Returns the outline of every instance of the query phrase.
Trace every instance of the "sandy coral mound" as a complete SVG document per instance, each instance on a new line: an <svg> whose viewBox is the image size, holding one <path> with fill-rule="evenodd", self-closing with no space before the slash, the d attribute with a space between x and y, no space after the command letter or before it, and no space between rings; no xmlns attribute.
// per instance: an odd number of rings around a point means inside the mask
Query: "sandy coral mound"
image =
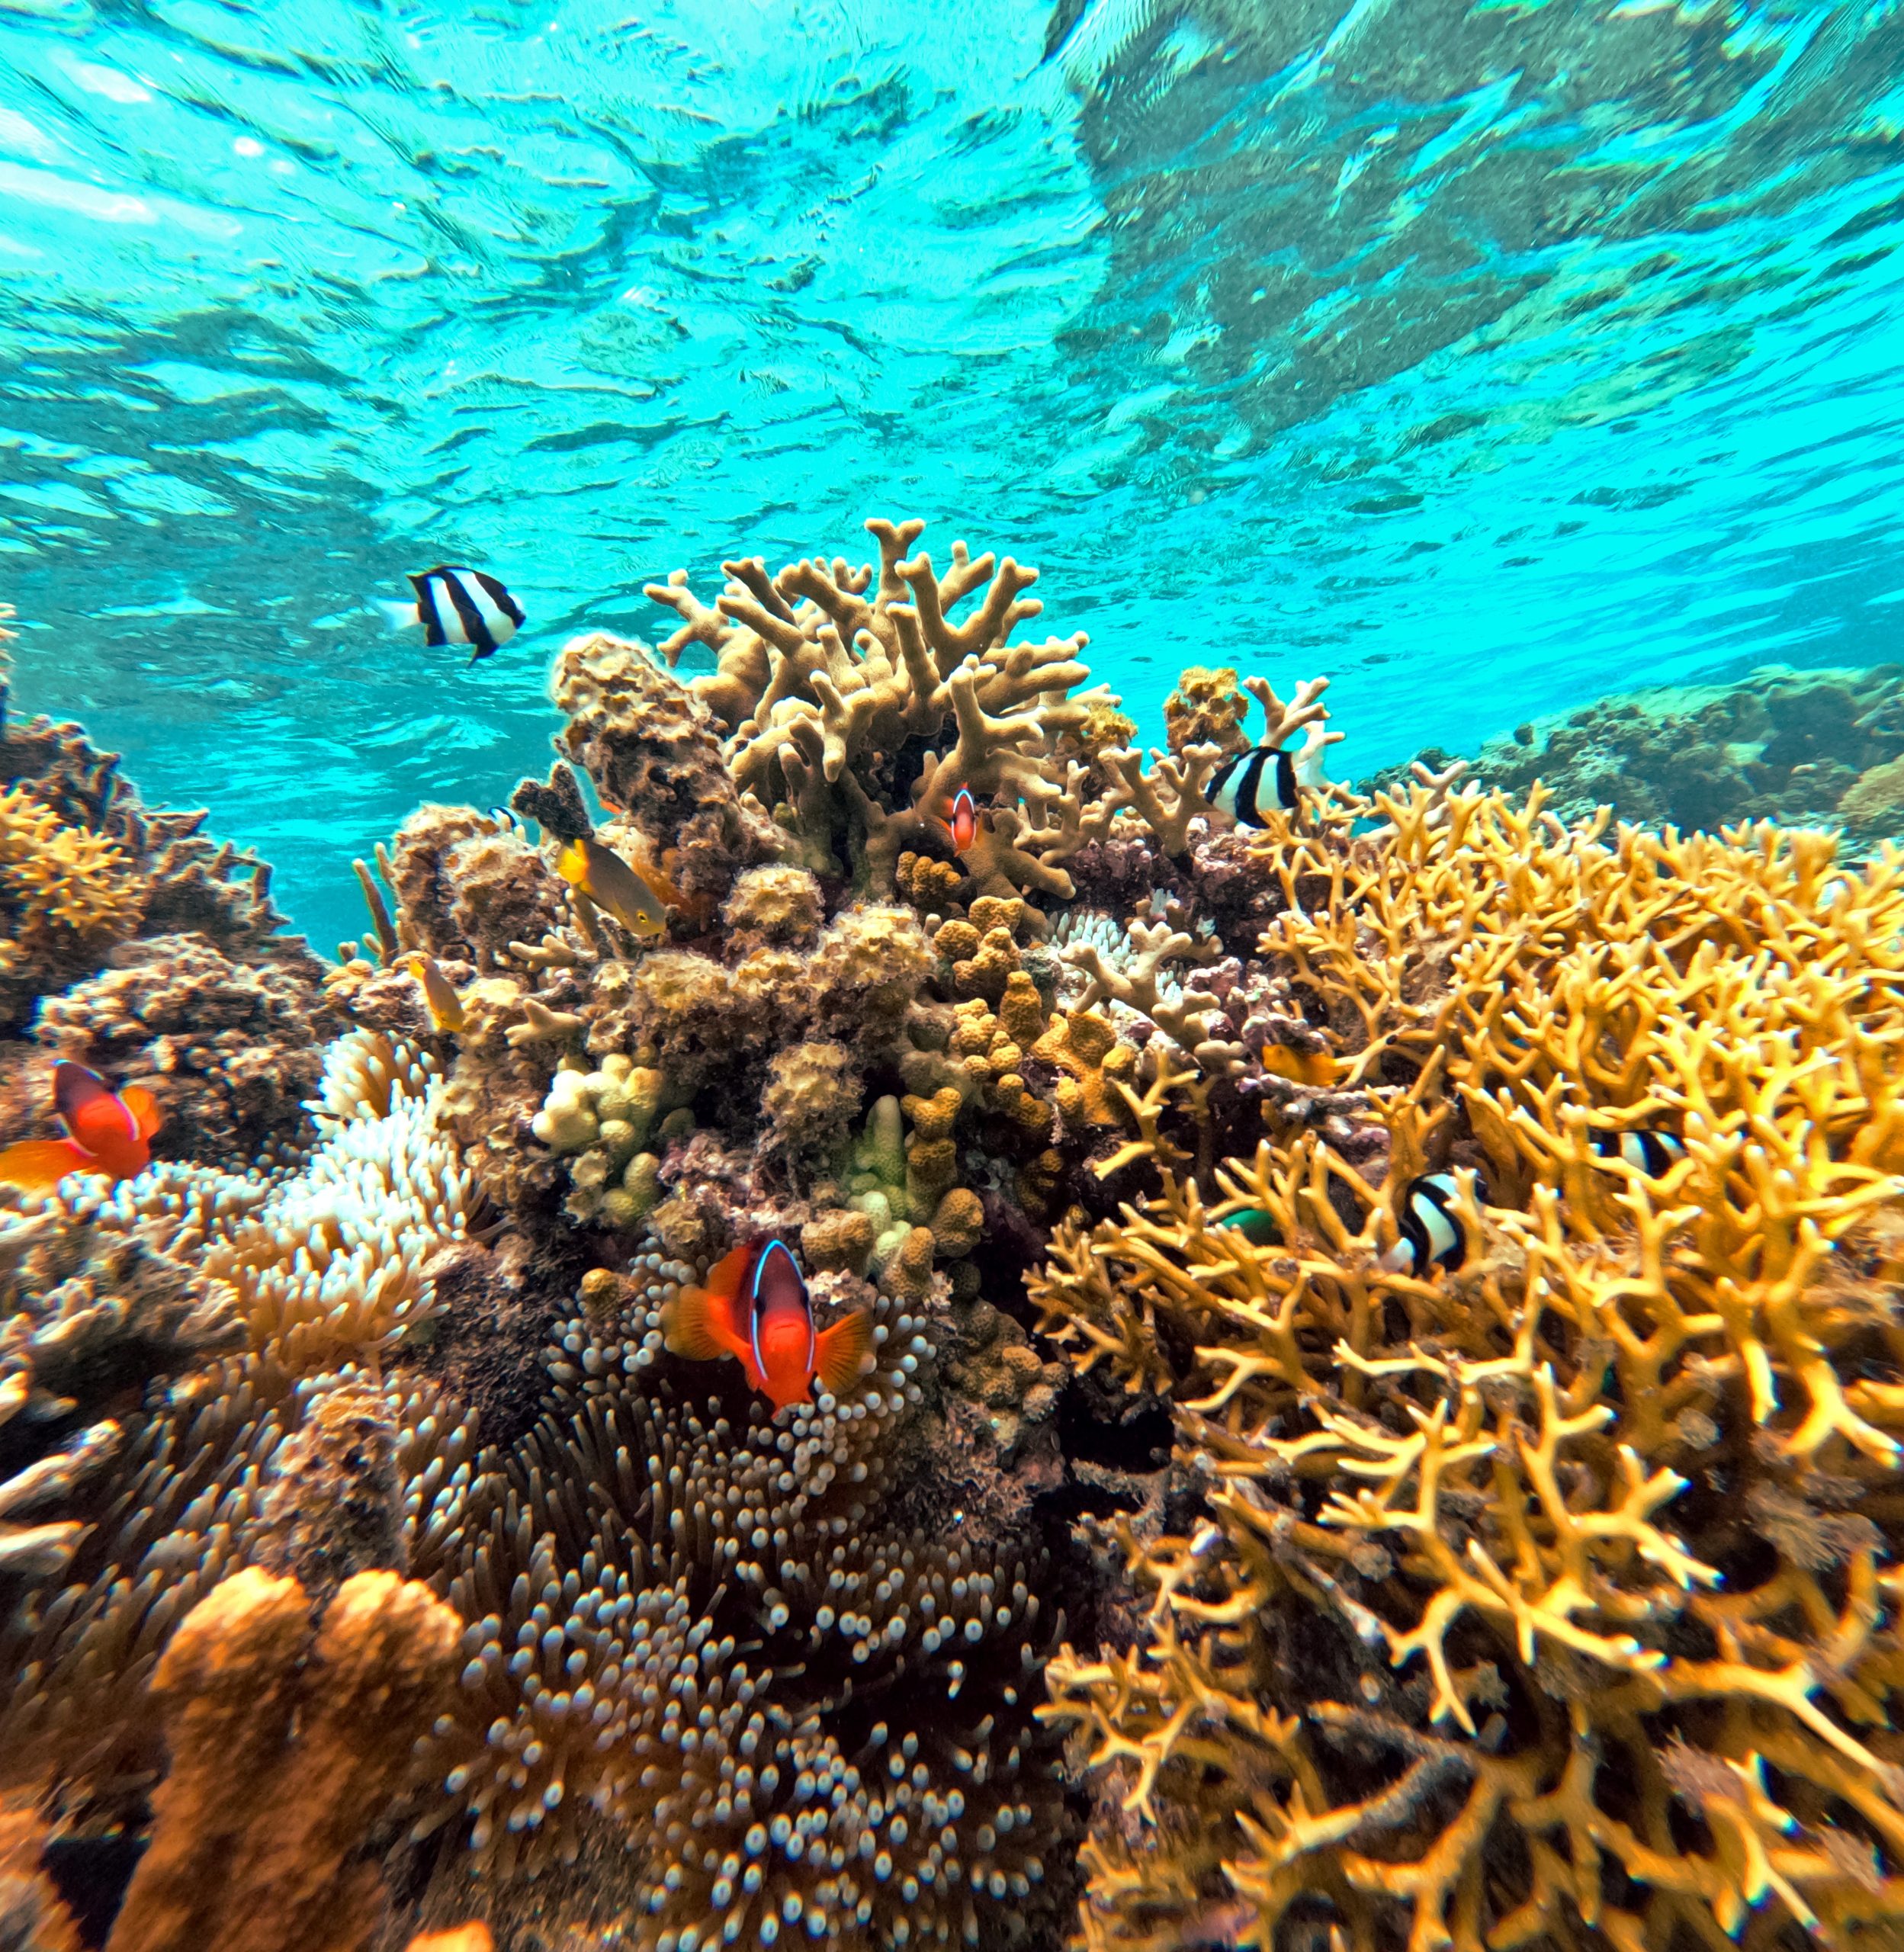
<svg viewBox="0 0 1904 1952"><path fill-rule="evenodd" d="M134 1873L110 1941L117 1952L165 1952L188 1943L241 1952L348 1952L368 1945L384 1905L377 1865L362 1860L365 1811L390 1800L411 1775L414 1737L449 1694L459 1623L425 1588L387 1572L361 1573L342 1585L313 1625L308 1597L297 1583L249 1566L216 1588L186 1616L158 1665L153 1684L165 1714L171 1767L156 1794L153 1836Z"/></svg>
<svg viewBox="0 0 1904 1952"><path fill-rule="evenodd" d="M1904 834L1899 762L1904 760L1904 667L1893 663L1843 669L1761 669L1736 683L1666 687L1605 697L1561 717L1524 724L1486 743L1472 762L1477 778L1512 794L1524 794L1539 780L1562 818L1582 820L1604 804L1623 821L1715 831L1724 825L1755 820L1841 826L1857 849ZM1446 767L1452 756L1434 748L1418 756L1431 771Z"/></svg>

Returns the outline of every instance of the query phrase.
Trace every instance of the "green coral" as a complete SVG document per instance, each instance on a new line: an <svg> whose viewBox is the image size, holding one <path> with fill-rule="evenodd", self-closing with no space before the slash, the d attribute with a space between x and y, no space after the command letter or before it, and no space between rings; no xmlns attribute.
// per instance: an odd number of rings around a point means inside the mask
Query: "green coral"
<svg viewBox="0 0 1904 1952"><path fill-rule="evenodd" d="M663 1134L681 1112L669 1109L669 1091L662 1072L621 1054L611 1054L594 1071L571 1056L559 1065L542 1109L531 1122L535 1135L554 1151L570 1158L572 1191L566 1206L573 1217L626 1230L653 1212L660 1199L659 1160L645 1148L658 1122Z"/></svg>

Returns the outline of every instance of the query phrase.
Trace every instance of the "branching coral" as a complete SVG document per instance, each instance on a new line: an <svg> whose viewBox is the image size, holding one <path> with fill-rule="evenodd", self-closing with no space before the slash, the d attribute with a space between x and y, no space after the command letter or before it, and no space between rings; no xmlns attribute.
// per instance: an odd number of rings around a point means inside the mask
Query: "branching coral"
<svg viewBox="0 0 1904 1952"><path fill-rule="evenodd" d="M1904 1031L1904 862L1845 873L1822 836L1741 833L1723 842L1567 832L1540 814L1440 782L1384 803L1385 835L1278 841L1271 864L1292 897L1263 949L1323 1006L1334 1045L1387 1128L1387 1178L1377 1184L1309 1128L1218 1172L1215 1205L1167 1170L1158 1196L1095 1229L1061 1228L1036 1292L1052 1332L1125 1382L1174 1404L1180 1458L1207 1514L1188 1533L1122 1534L1149 1610L1138 1646L1055 1663L1053 1715L1086 1741L1109 1801L1088 1850L1087 1943L1159 1946L1213 1903L1241 1903L1252 1944L1304 1920L1356 1948L1567 1944L1774 1943L1794 1923L1845 1944L1880 1942L1903 1922L1904 1754L1890 1728L1904 1631L1893 1573L1904 1358L1893 1297L1904 1218L1893 1048ZM1380 1260L1414 1175L1451 1163L1469 1252L1456 1273L1398 1273ZM1680 1149L1657 1177L1620 1154L1620 1132L1665 1129Z"/></svg>
<svg viewBox="0 0 1904 1952"><path fill-rule="evenodd" d="M1088 689L1082 637L1013 644L1011 633L1042 608L1027 595L1036 573L955 544L946 573L913 549L923 523L868 522L881 554L878 569L804 560L770 576L759 561L727 563L727 587L711 608L695 599L682 572L647 591L682 620L661 650L671 664L691 643L712 650L719 668L689 688L727 730L722 751L735 782L797 839L805 864L821 872L846 871L875 893L891 891L901 856L943 847L940 828L960 788L994 802L968 865L981 892L1071 897L1074 884L1061 863L1106 831L1118 807L1130 803L1177 849L1190 818L1209 811L1198 788L1216 763L1215 749L1188 779L1161 757L1151 771L1112 741L1132 728L1103 687ZM897 755L923 752L909 775L894 769Z"/></svg>

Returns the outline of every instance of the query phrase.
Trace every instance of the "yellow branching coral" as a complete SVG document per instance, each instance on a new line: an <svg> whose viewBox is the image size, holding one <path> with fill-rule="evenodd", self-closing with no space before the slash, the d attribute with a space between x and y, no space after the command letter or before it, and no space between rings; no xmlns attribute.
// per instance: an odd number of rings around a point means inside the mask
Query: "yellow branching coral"
<svg viewBox="0 0 1904 1952"><path fill-rule="evenodd" d="M712 607L695 598L682 571L645 591L681 620L659 651L671 668L689 643L713 649L719 666L686 688L728 734L721 750L734 781L797 840L804 865L820 872L849 868L858 885L891 891L901 859L937 834L960 788L994 802L963 863L982 893L1071 898L1074 885L1063 863L1110 832L1120 814L1179 854L1189 845L1191 822L1214 812L1203 791L1224 754L1216 743L1144 757L1122 744L1135 727L1083 660L1085 636L1014 643L1013 631L1040 614L1035 570L955 543L944 572L915 548L926 524L872 518L865 525L879 549L878 566L806 559L770 574L760 558L724 563L727 587ZM1286 708L1259 679L1244 688L1263 702L1271 745L1308 727L1305 769L1336 735L1321 730L1322 680L1309 681ZM1233 713L1197 712L1235 740L1247 701L1235 693ZM894 775L891 756L907 747L926 749L917 772Z"/></svg>
<svg viewBox="0 0 1904 1952"><path fill-rule="evenodd" d="M121 847L97 834L66 824L24 787L14 785L0 795L0 898L14 913L9 934L27 939L50 929L93 941L125 934L135 926L143 904L143 892L133 863ZM21 952L9 946L9 956Z"/></svg>
<svg viewBox="0 0 1904 1952"><path fill-rule="evenodd" d="M1083 1360L1174 1405L1180 1462L1202 1507L1188 1536L1120 1525L1149 1612L1138 1647L1054 1663L1052 1713L1101 1774L1106 1809L1086 1849L1087 1945L1162 1947L1213 1903L1242 1906L1239 1942L1267 1947L1286 1919L1355 1948L1687 1944L1891 1944L1904 1929L1904 1751L1893 1692L1904 1681L1904 1201L1897 1042L1904 1033L1904 859L1841 869L1824 836L1742 831L1718 840L1577 831L1443 780L1383 804L1387 832L1353 840L1340 817L1265 836L1262 856L1290 897L1263 947L1312 997L1388 1134L1386 1177L1359 1170L1310 1130L1218 1168L1206 1198L1162 1158L1161 1193L1091 1231L1066 1225L1033 1289L1048 1330ZM1418 1175L1440 1169L1463 1250L1451 1270L1394 1251Z"/></svg>

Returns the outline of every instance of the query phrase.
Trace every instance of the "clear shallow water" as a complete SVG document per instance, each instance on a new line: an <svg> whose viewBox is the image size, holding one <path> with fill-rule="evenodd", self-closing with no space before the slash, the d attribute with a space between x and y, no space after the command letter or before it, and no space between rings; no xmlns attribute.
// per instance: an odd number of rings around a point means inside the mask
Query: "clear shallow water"
<svg viewBox="0 0 1904 1952"><path fill-rule="evenodd" d="M865 514L923 514L941 560L955 535L1041 564L1049 622L1091 632L1093 660L1155 734L1169 678L1186 661L1333 676L1348 772L1618 689L1772 661L1854 663L1898 655L1904 477L1904 8L1866 7L1192 0L872 4L214 5L208 0L0 0L0 594L22 612L16 705L82 716L153 798L197 805L280 865L277 889L323 944L361 923L347 863L424 797L493 801L547 759L543 671L562 637L586 624L655 631L639 585L680 564L711 594L723 554L855 551ZM441 556L494 567L529 607L531 631L478 670L384 635L361 605Z"/></svg>

